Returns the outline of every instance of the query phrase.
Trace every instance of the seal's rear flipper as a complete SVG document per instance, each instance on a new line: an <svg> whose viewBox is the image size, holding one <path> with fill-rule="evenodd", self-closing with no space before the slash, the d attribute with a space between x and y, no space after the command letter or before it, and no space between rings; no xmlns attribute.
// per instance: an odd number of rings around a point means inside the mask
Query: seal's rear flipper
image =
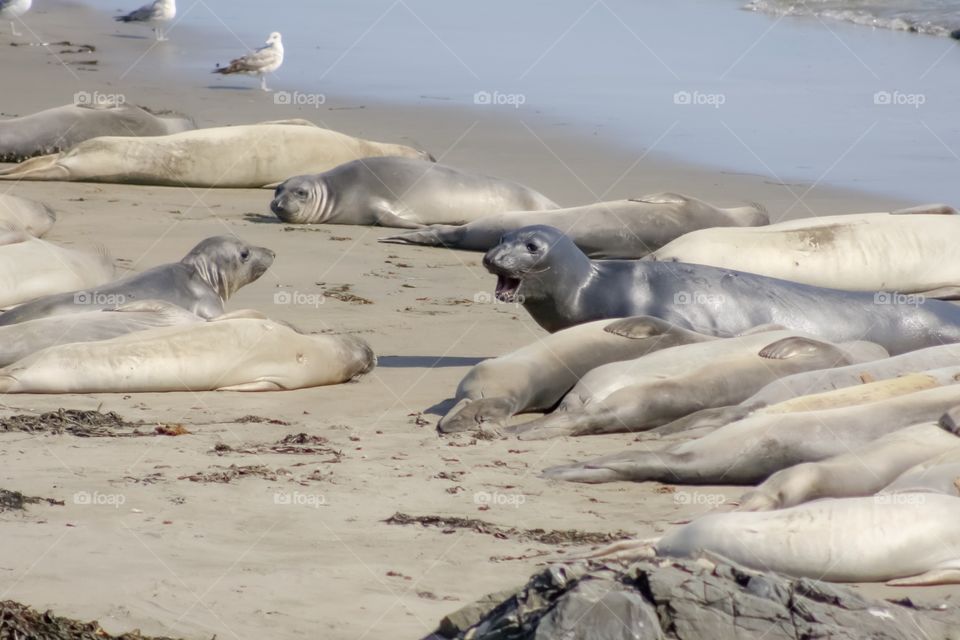
<svg viewBox="0 0 960 640"><path fill-rule="evenodd" d="M887 586L928 586L950 584L960 584L960 561L952 561L945 566L934 568L920 575L886 581Z"/></svg>
<svg viewBox="0 0 960 640"><path fill-rule="evenodd" d="M945 286L925 291L917 292L913 294L918 297L934 299L949 300L960 300L960 286Z"/></svg>
<svg viewBox="0 0 960 640"><path fill-rule="evenodd" d="M377 241L384 243L390 243L429 246L449 246L448 242L456 240L450 234L459 227L453 225L432 225L419 230L402 233L397 235L381 238Z"/></svg>
<svg viewBox="0 0 960 640"><path fill-rule="evenodd" d="M960 405L945 412L938 422L939 426L945 430L955 435L960 435Z"/></svg>
<svg viewBox="0 0 960 640"><path fill-rule="evenodd" d="M603 328L605 332L631 339L641 339L661 335L666 332L671 325L665 321L651 316L637 316L614 321Z"/></svg>
<svg viewBox="0 0 960 640"><path fill-rule="evenodd" d="M956 215L960 214L956 209L948 205L939 203L934 203L895 210L891 211L889 215L911 215L915 214L936 215Z"/></svg>
<svg viewBox="0 0 960 640"><path fill-rule="evenodd" d="M186 322L201 322L204 320L190 311L172 303L162 300L148 299L146 300L129 302L111 309L104 309L103 313L124 313L143 312L152 313L169 318L171 320L181 319Z"/></svg>
<svg viewBox="0 0 960 640"><path fill-rule="evenodd" d="M0 170L0 180L18 180L22 179L33 180L68 180L71 173L64 167L57 163L62 154L50 154L52 155L41 156L27 160L7 169Z"/></svg>
<svg viewBox="0 0 960 640"><path fill-rule="evenodd" d="M266 391L279 391L285 389L273 381L261 380L222 387L215 389L218 391L257 392Z"/></svg>
<svg viewBox="0 0 960 640"><path fill-rule="evenodd" d="M260 311L253 309L242 309L222 314L222 315L209 319L210 322L235 319L254 319L265 320L270 319ZM287 323L281 323L289 326Z"/></svg>
<svg viewBox="0 0 960 640"><path fill-rule="evenodd" d="M801 356L806 356L813 355L821 351L826 347L833 347L827 343L803 337L796 336L782 339L768 345L759 351L758 354L761 358L779 360L783 360Z"/></svg>

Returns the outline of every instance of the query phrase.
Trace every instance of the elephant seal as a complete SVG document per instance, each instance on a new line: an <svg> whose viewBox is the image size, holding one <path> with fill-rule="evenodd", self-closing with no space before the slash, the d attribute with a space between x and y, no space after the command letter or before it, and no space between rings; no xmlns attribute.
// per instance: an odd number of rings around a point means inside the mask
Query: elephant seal
<svg viewBox="0 0 960 640"><path fill-rule="evenodd" d="M138 106L119 104L72 104L49 109L23 117L0 120L0 162L18 162L34 156L61 152L89 139L104 136L134 137L143 136L161 136L195 129L194 121L185 117L173 115L157 116Z"/></svg>
<svg viewBox="0 0 960 640"><path fill-rule="evenodd" d="M918 300L905 304L884 304L872 293L826 289L752 274L698 265L650 261L592 261L568 238L552 227L531 226L506 234L499 245L485 254L482 264L497 277L496 296L501 301L520 301L537 323L550 332L592 320L639 315L653 316L700 333L724 337L740 334L760 325L778 325L835 343L863 340L884 346L891 355L960 340L960 307L939 300Z"/></svg>
<svg viewBox="0 0 960 640"><path fill-rule="evenodd" d="M318 175L303 175L290 178L277 187L270 209L283 222L295 224L346 224L409 228L416 228L435 223L461 224L504 210L535 210L556 209L558 205L532 189L501 179L463 172L451 167L414 159L398 157L381 157L351 161Z"/></svg>
<svg viewBox="0 0 960 640"><path fill-rule="evenodd" d="M929 493L918 500L885 501L875 497L819 500L808 504L776 511L748 513L721 513L704 515L662 537L654 546L658 556L693 557L712 554L751 568L834 582L885 582L894 586L943 584L960 582L960 498Z"/></svg>
<svg viewBox="0 0 960 640"><path fill-rule="evenodd" d="M787 508L817 499L868 496L881 491L900 476L917 465L936 458L946 450L960 451L960 438L945 429L937 422L928 422L910 426L888 434L851 451L817 462L802 463L776 472L757 487L740 497L738 511L757 511Z"/></svg>
<svg viewBox="0 0 960 640"><path fill-rule="evenodd" d="M35 201L6 194L0 194L0 231L22 232L34 237L40 238L52 227L56 220L56 214L49 206Z"/></svg>
<svg viewBox="0 0 960 640"><path fill-rule="evenodd" d="M128 137L106 136L85 141L62 153L37 157L0 171L0 180L51 180L219 188L256 188L276 184L292 175L324 171L351 160L374 156L400 156L429 159L429 155L406 146L368 141L317 127L306 121L295 120L270 123L201 129L154 137Z"/></svg>
<svg viewBox="0 0 960 640"><path fill-rule="evenodd" d="M554 406L584 374L603 364L632 358L676 345L715 340L711 337L678 328L656 318L638 317L619 320L602 320L574 327L547 336L504 356L487 360L474 366L458 386L454 405L439 422L438 429L443 434L493 426L502 427L510 417L523 412L545 410Z"/></svg>
<svg viewBox="0 0 960 640"><path fill-rule="evenodd" d="M769 221L766 210L759 205L722 209L691 197L673 193L659 193L639 197L543 212L519 211L489 215L460 226L439 225L384 238L380 242L444 247L485 252L497 245L505 233L530 225L547 225L560 229L588 256L595 259L634 259L643 257L682 235L698 229L713 227L766 225Z"/></svg>
<svg viewBox="0 0 960 640"><path fill-rule="evenodd" d="M236 291L259 278L272 264L275 254L269 249L250 245L232 236L214 236L201 241L179 262L159 266L95 288L77 290L44 297L22 305L0 315L0 326L13 324L44 317L117 307L126 303L145 300L160 300L175 304L208 320L223 314L223 303Z"/></svg>
<svg viewBox="0 0 960 640"><path fill-rule="evenodd" d="M897 212L842 215L789 221L760 228L719 228L698 230L677 239L648 256L649 260L693 263L753 273L823 287L860 291L884 291L905 294L918 293L929 297L960 298L960 261L956 261L956 240L960 235L960 217L954 209L940 205L911 208L906 214Z"/></svg>
<svg viewBox="0 0 960 640"><path fill-rule="evenodd" d="M158 300L146 300L123 305L115 309L89 311L73 314L66 323L62 317L52 316L0 327L0 366L6 366L48 347L71 343L100 341L135 332L153 328L203 322L202 318L178 306Z"/></svg>
<svg viewBox="0 0 960 640"><path fill-rule="evenodd" d="M111 281L116 275L112 259L104 253L94 253L62 247L22 232L0 232L0 307L7 307L45 296L61 293L83 287L95 287Z"/></svg>
<svg viewBox="0 0 960 640"><path fill-rule="evenodd" d="M370 346L354 336L304 335L286 325L260 317L241 317L231 314L206 323L150 329L99 342L73 343L47 348L0 370L0 393L115 393L216 390L229 391L268 391L297 389L345 382L371 370L376 360Z"/></svg>
<svg viewBox="0 0 960 640"><path fill-rule="evenodd" d="M622 480L639 481L651 480L683 484L754 484L762 481L778 470L805 462L814 462L855 449L886 434L911 425L936 419L948 409L960 403L960 386L957 382L960 366L921 374L928 379L928 388L896 396L892 390L898 383L911 387L918 383L909 379L872 383L888 390L891 397L867 404L789 413L766 412L726 425L700 438L654 451L628 451L578 464L555 467L544 471L547 477L577 482L598 483ZM863 385L858 391L869 394L871 385Z"/></svg>
<svg viewBox="0 0 960 640"><path fill-rule="evenodd" d="M786 375L800 371L812 371L887 357L886 351L877 345L867 343L829 344L792 331L772 331L738 337L673 347L634 359L607 364L590 370L564 398L553 413L508 430L525 440L556 437L643 431L659 426L703 408L735 404L760 387Z"/></svg>

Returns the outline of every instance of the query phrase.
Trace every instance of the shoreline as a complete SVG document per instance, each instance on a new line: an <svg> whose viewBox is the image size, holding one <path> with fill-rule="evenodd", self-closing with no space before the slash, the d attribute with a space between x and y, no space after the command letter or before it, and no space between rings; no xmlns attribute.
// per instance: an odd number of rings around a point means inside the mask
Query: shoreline
<svg viewBox="0 0 960 640"><path fill-rule="evenodd" d="M413 638L427 635L442 617L483 595L522 584L546 559L583 550L524 538L387 523L394 513L475 518L509 528L660 535L673 522L703 513L719 500L734 500L743 487L696 487L684 502L663 485L560 485L538 477L545 466L662 442L637 442L632 434L535 442L438 438L431 408L449 398L475 358L499 356L545 335L525 312L510 305L478 303L474 296L495 286L476 253L378 244L394 230L351 226L288 227L269 218L270 190L198 189L83 183L23 182L5 186L12 193L48 203L60 214L48 240L88 248L103 246L126 267L140 270L179 258L203 237L230 233L278 252L272 269L227 302L228 310L253 308L306 330L357 333L370 342L382 364L356 383L289 392L108 394L4 397L3 414L41 413L62 408L111 411L146 425L181 424L191 433L177 437L93 438L18 432L0 434L0 487L66 501L64 506L33 505L24 514L0 516L0 575L7 578L3 597L82 620L97 619L111 633L135 630L180 638ZM122 93L129 102L185 112L203 126L301 117L353 135L423 147L451 165L520 181L567 206L661 191L678 191L724 206L760 201L775 219L895 208L919 203L805 183L777 184L768 177L691 166L605 140L552 115L515 121L496 111L454 109L445 104L399 105L331 96L321 109L278 105L249 78L217 89L183 83L174 62L204 34L184 29L166 51L145 40L117 36L100 11L57 2L31 14L30 23L46 40L94 44L95 53L62 53L34 47L9 47L3 112L25 114L67 103L76 91ZM369 304L327 298L321 306L276 303L278 289L314 293L345 285ZM268 446L297 432L323 437L338 454L275 454ZM868 584L862 591L883 597L934 600L950 593L950 587L903 590ZM227 482L192 480L200 473L223 473L233 465L250 473ZM111 504L85 504L73 498L78 493L116 497ZM97 58L97 65L59 64Z"/></svg>

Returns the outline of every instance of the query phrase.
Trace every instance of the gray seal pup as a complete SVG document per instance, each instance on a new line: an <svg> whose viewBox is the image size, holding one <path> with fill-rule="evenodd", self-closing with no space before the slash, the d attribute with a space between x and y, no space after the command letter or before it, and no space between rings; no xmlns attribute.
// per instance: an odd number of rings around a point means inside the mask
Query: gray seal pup
<svg viewBox="0 0 960 640"><path fill-rule="evenodd" d="M500 244L485 254L482 264L497 277L496 296L500 301L519 301L539 325L551 332L592 320L639 315L654 316L693 331L723 337L741 334L761 325L778 325L836 343L862 340L882 345L891 355L960 340L960 307L940 300L911 300L889 305L872 293L826 289L757 275L706 266L681 263L613 260L592 261L568 238L553 227L533 226L506 234Z"/></svg>
<svg viewBox="0 0 960 640"><path fill-rule="evenodd" d="M558 205L534 190L510 181L461 171L451 167L415 159L396 157L382 157L352 161L318 175L303 175L290 178L278 187L270 206L272 212L283 222L295 224L344 224L412 228L438 223L462 224L500 211L557 209Z"/></svg>
<svg viewBox="0 0 960 640"><path fill-rule="evenodd" d="M760 387L786 375L800 371L813 371L887 357L886 351L877 345L867 343L829 344L792 331L771 331L744 336L673 347L634 359L605 364L588 372L564 398L555 411L541 418L509 429L523 440L557 437L643 431L659 426L703 408L736 404Z"/></svg>
<svg viewBox="0 0 960 640"><path fill-rule="evenodd" d="M192 119L176 115L155 115L141 107L123 104L72 104L49 109L25 116L0 120L0 162L19 162L34 156L58 153L90 139L103 136L135 137L140 136L160 136L196 129Z"/></svg>
<svg viewBox="0 0 960 640"><path fill-rule="evenodd" d="M230 314L208 322L151 329L97 342L74 343L49 347L0 370L0 393L115 393L193 391L273 391L298 389L346 382L373 369L377 359L365 341L350 335L305 335L285 324L251 314L247 317Z"/></svg>
<svg viewBox="0 0 960 640"><path fill-rule="evenodd" d="M463 225L433 225L426 228L383 238L379 242L443 247L465 250L486 251L497 245L505 233L530 225L547 225L560 229L588 256L595 259L633 259L642 258L673 240L694 230L713 227L766 225L769 220L765 209L759 205L731 208L719 208L692 197L673 193L658 193L640 197L548 211L518 211L489 215Z"/></svg>
<svg viewBox="0 0 960 640"><path fill-rule="evenodd" d="M700 438L657 450L632 450L577 464L554 467L543 472L546 477L586 483L600 483L614 481L656 481L685 484L757 484L779 470L805 462L814 462L855 449L886 434L914 424L937 419L948 409L960 403L960 387L957 383L960 366L913 375L930 379L930 388L895 396L897 385L912 386L917 383L910 377L879 382L857 388L858 392L869 395L874 384L885 390L886 399L864 404L782 413L770 409L717 429Z"/></svg>
<svg viewBox="0 0 960 640"><path fill-rule="evenodd" d="M401 145L368 141L318 127L304 120L293 120L247 125L199 129L161 136L143 137L104 136L84 141L62 153L32 158L12 167L0 170L0 180L41 180L97 182L184 187L232 188L257 188L275 185L293 175L325 171L350 160L374 156L400 156L429 159L429 154Z"/></svg>
<svg viewBox="0 0 960 640"><path fill-rule="evenodd" d="M473 367L458 386L454 405L437 424L441 434L490 427L495 429L505 426L507 420L516 414L552 408L582 376L596 367L612 362L629 359L681 344L711 341L716 339L673 326L656 318L639 317L620 320L606 320L583 324L549 335L506 355L484 361Z"/></svg>
<svg viewBox="0 0 960 640"><path fill-rule="evenodd" d="M269 249L250 245L232 236L214 236L201 241L179 262L162 265L95 288L85 289L43 297L17 307L0 315L0 326L17 323L44 317L117 307L127 303L146 300L160 300L175 304L207 320L222 315L224 302L236 291L259 278L272 264L275 254Z"/></svg>

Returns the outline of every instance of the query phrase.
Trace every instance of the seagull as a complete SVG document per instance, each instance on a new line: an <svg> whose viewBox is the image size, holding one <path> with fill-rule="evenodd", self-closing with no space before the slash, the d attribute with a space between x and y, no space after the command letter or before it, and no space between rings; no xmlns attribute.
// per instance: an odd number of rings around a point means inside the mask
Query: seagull
<svg viewBox="0 0 960 640"><path fill-rule="evenodd" d="M167 40L162 29L157 23L164 23L172 21L176 14L176 7L175 0L154 0L152 3L145 5L134 11L128 14L115 17L116 21L128 23L135 22L151 23L155 25L153 28L157 41L163 41Z"/></svg>
<svg viewBox="0 0 960 640"><path fill-rule="evenodd" d="M15 19L24 14L31 8L32 0L0 0L0 18L6 19L10 20L12 35L18 37L24 35L16 31Z"/></svg>
<svg viewBox="0 0 960 640"><path fill-rule="evenodd" d="M232 60L227 67L218 67L212 72L226 75L240 73L260 76L260 88L264 91L270 91L266 85L265 75L276 70L281 66L284 56L284 51L280 32L272 32L264 45L248 55Z"/></svg>

